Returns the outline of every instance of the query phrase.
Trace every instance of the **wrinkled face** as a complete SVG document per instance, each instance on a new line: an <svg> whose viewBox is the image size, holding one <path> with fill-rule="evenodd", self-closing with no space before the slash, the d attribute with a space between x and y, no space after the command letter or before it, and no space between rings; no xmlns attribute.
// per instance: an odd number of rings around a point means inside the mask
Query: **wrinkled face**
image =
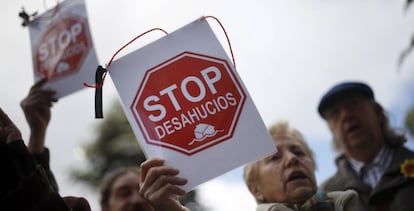
<svg viewBox="0 0 414 211"><path fill-rule="evenodd" d="M263 197L265 202L296 203L304 201L316 193L317 187L314 172L315 168L315 164L312 159L310 154L306 151L301 142L293 138L283 137L285 138L274 138L274 142L277 148L277 152L259 161L260 165L256 190L255 197Z"/></svg>
<svg viewBox="0 0 414 211"><path fill-rule="evenodd" d="M381 125L384 120L381 107L370 100L358 94L353 94L335 101L330 107L326 109L325 115L334 137L344 151L346 155L363 162L370 162L380 150L384 142L381 130Z"/></svg>
<svg viewBox="0 0 414 211"><path fill-rule="evenodd" d="M129 172L116 179L116 180L112 185L111 194L109 198L108 205L107 209L103 209L106 211L154 211L154 210L148 201L143 198L139 193L140 186L139 182L140 180L139 176L133 172Z"/></svg>

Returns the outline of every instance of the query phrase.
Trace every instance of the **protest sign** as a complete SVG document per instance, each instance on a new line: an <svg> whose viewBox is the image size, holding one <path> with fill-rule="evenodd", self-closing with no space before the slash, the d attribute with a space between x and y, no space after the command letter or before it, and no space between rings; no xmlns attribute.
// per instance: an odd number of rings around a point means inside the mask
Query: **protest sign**
<svg viewBox="0 0 414 211"><path fill-rule="evenodd" d="M179 169L181 177L187 178L190 182L183 188L188 191L202 183L253 160L275 151L271 138L249 94L225 52L213 32L205 18L201 18L172 33L145 46L113 62L108 71L122 100L123 108L137 138L147 157L157 157L165 159L167 164Z"/></svg>
<svg viewBox="0 0 414 211"><path fill-rule="evenodd" d="M95 78L93 74L98 64L97 58L90 33L85 4L84 0L72 0L68 1L64 1L31 21L29 25L33 64L34 79L37 81L47 76L48 80L46 87L57 91L56 97L62 97L79 90L83 87L83 82L93 83Z"/></svg>

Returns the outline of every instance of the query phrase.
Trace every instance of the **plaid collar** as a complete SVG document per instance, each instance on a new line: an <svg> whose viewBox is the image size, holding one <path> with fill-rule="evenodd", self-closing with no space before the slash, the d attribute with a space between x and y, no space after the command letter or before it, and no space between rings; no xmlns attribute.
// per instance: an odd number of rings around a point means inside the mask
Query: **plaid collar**
<svg viewBox="0 0 414 211"><path fill-rule="evenodd" d="M359 161L356 160L351 158L347 158L352 168L356 172L358 176L361 176L361 172L362 168L369 165L372 166L376 166L381 168L384 169L388 168L391 163L393 155L391 148L385 145L384 145L371 163L367 164L363 162Z"/></svg>

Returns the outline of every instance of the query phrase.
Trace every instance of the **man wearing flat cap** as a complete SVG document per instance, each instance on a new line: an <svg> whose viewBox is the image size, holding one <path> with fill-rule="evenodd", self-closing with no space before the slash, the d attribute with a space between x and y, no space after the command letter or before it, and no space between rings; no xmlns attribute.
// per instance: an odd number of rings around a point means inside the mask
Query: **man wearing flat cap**
<svg viewBox="0 0 414 211"><path fill-rule="evenodd" d="M323 95L318 107L318 112L327 123L332 133L335 148L341 153L336 159L337 171L334 176L328 179L320 186L320 190L331 191L353 189L359 193L359 202L357 211L414 211L414 153L402 145L407 141L403 134L399 134L390 128L388 119L382 106L376 101L373 90L366 83L355 81L341 83L334 86Z"/></svg>

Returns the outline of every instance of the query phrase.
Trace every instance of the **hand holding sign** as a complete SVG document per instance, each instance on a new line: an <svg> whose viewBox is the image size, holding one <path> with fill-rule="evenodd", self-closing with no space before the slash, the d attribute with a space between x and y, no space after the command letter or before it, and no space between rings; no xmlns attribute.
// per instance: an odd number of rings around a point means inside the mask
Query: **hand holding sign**
<svg viewBox="0 0 414 211"><path fill-rule="evenodd" d="M154 207L158 211L183 211L188 210L181 205L178 199L179 196L183 196L186 192L179 187L187 183L187 180L176 176L179 172L178 170L170 166L166 166L164 160L155 158L146 161L141 164L141 181L140 192Z"/></svg>

